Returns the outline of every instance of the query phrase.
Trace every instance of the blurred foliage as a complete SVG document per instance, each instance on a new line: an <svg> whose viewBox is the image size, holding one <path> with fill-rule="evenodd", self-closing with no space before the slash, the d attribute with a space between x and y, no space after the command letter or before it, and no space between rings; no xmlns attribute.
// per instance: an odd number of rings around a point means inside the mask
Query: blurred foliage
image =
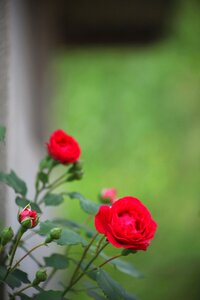
<svg viewBox="0 0 200 300"><path fill-rule="evenodd" d="M74 135L81 145L83 152L82 157L84 161L86 174L84 180L74 185L74 190L79 189L87 197L96 199L98 192L105 187L116 187L119 192L119 196L130 195L136 196L148 206L159 225L156 237L151 246L146 253L142 252L132 257L132 261L145 276L144 280L134 279L132 283L126 276L120 278L121 283L126 285L130 291L135 292L142 300L199 299L200 251L199 231L200 227L200 206L199 202L200 188L199 176L200 146L199 132L200 126L199 110L200 106L200 45L199 32L200 28L199 9L193 1L186 1L181 11L179 2L169 35L163 40L158 43L146 47L106 48L90 48L66 50L58 56L54 64L57 84L56 99L52 108L54 118L51 123L52 129L61 128ZM66 214L70 209L70 204L66 209Z"/></svg>

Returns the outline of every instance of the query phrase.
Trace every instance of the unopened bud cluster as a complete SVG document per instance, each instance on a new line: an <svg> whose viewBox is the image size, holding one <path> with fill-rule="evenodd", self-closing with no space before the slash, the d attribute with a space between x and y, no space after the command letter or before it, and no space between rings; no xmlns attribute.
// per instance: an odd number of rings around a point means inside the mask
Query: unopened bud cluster
<svg viewBox="0 0 200 300"><path fill-rule="evenodd" d="M70 175L67 179L67 181L79 180L82 179L83 175L84 175L82 162L78 161L76 162L75 162L69 170L68 173L69 171Z"/></svg>

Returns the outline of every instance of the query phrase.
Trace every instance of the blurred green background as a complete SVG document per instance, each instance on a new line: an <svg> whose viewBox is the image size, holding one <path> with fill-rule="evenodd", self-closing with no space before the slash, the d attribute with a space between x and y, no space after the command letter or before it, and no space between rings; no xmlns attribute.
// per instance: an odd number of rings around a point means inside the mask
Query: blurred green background
<svg viewBox="0 0 200 300"><path fill-rule="evenodd" d="M143 47L91 47L67 49L59 53L54 61L53 68L56 80L56 91L55 100L52 106L51 129L62 128L75 137L80 142L84 164L85 176L82 181L71 185L71 190L78 190L87 197L96 200L101 189L107 187L116 187L119 196L132 195L138 197L147 205L158 224L157 234L147 252L141 252L128 258L144 275L144 279L134 279L114 273L115 278L131 292L135 293L142 300L200 299L200 240L199 236L200 224L200 185L199 178L200 144L199 134L200 124L199 114L200 102L200 31L199 11L196 6L186 1L186 5L178 11L171 24L170 33L162 41ZM68 210L66 205L66 215Z"/></svg>

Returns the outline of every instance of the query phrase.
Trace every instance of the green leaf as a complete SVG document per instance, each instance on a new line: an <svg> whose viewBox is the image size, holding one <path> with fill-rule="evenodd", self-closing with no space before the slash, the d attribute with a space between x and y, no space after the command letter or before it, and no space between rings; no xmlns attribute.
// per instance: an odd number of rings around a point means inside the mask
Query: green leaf
<svg viewBox="0 0 200 300"><path fill-rule="evenodd" d="M87 290L87 294L91 297L96 300L105 300L107 299L103 296L99 294L94 290Z"/></svg>
<svg viewBox="0 0 200 300"><path fill-rule="evenodd" d="M118 270L126 274L136 278L141 278L143 277L142 273L137 270L132 264L129 263L131 262L126 262L122 260L118 259L116 259L110 262L110 263L114 265Z"/></svg>
<svg viewBox="0 0 200 300"><path fill-rule="evenodd" d="M102 294L98 294L102 292L101 291L96 285L91 284L91 282L86 282L84 283L87 294L91 297L96 300L106 300L106 299Z"/></svg>
<svg viewBox="0 0 200 300"><path fill-rule="evenodd" d="M40 293L36 295L31 299L35 300L59 300L64 299L62 295L62 291L59 291L49 290L47 291L43 291Z"/></svg>
<svg viewBox="0 0 200 300"><path fill-rule="evenodd" d="M22 281L20 282L26 283L30 283L30 280L28 278L28 274L25 272L19 269L16 269L13 273L12 271L12 275L16 277Z"/></svg>
<svg viewBox="0 0 200 300"><path fill-rule="evenodd" d="M27 273L24 272L19 269L16 269L15 271L9 274L6 280L6 283L12 288L20 287L22 283L23 283L27 284L31 282L29 281ZM6 274L6 268L2 266L0 266L0 280L2 281Z"/></svg>
<svg viewBox="0 0 200 300"><path fill-rule="evenodd" d="M143 274L136 269L130 262L127 262L123 260L117 258L117 259L112 260L109 262L108 263L113 265L120 271L130 276L137 278L142 278L143 276ZM111 258L104 253L102 251L100 254L101 258L102 257L106 260L110 259Z"/></svg>
<svg viewBox="0 0 200 300"><path fill-rule="evenodd" d="M18 177L14 171L11 171L10 174L5 174L7 173L0 172L0 182L2 182L13 188L16 193L21 195L26 196L27 190L26 183Z"/></svg>
<svg viewBox="0 0 200 300"><path fill-rule="evenodd" d="M5 282L13 289L16 287L20 287L22 283L20 279L16 276L15 276L14 272L10 274L7 277ZM7 271L5 267L1 266L0 267L0 282L2 282L5 277Z"/></svg>
<svg viewBox="0 0 200 300"><path fill-rule="evenodd" d="M43 172L39 172L38 175L38 179L44 184L48 183L48 175L47 174Z"/></svg>
<svg viewBox="0 0 200 300"><path fill-rule="evenodd" d="M63 196L59 194L47 194L44 199L44 203L48 206L56 206L62 203L64 200Z"/></svg>
<svg viewBox="0 0 200 300"><path fill-rule="evenodd" d="M44 257L45 262L46 266L51 267L57 269L64 269L68 267L69 263L68 259L64 255L57 253L52 254L50 257Z"/></svg>
<svg viewBox="0 0 200 300"><path fill-rule="evenodd" d="M76 231L83 230L85 232L86 236L90 238L94 235L95 232L96 231L86 226L70 220L59 218L56 219L54 219L53 222L54 223L57 225L59 225L70 228Z"/></svg>
<svg viewBox="0 0 200 300"><path fill-rule="evenodd" d="M19 197L17 197L15 201L18 206L23 208L27 206L29 204L30 204L32 209L36 211L37 213L41 213L42 212L39 206L34 202L32 202L26 199Z"/></svg>
<svg viewBox="0 0 200 300"><path fill-rule="evenodd" d="M61 234L61 238L57 240L57 244L62 246L65 245L71 245L82 244L84 246L88 245L87 244L87 242L77 233L71 230L67 229L63 229Z"/></svg>
<svg viewBox="0 0 200 300"><path fill-rule="evenodd" d="M51 229L55 228L55 224L47 220L47 221L44 222L40 222L40 229L38 230L35 231L40 235L44 236L48 234L49 233Z"/></svg>
<svg viewBox="0 0 200 300"><path fill-rule="evenodd" d="M104 271L100 269L96 271L96 280L98 285L102 290L107 298L110 300L136 300L135 296L132 295L128 293L124 290L122 286L118 285L120 284L114 280Z"/></svg>
<svg viewBox="0 0 200 300"><path fill-rule="evenodd" d="M22 293L19 294L21 298L21 300L28 300L33 298L31 297L30 297Z"/></svg>
<svg viewBox="0 0 200 300"><path fill-rule="evenodd" d="M4 126L0 126L0 141L4 141L5 139L6 132L6 128Z"/></svg>
<svg viewBox="0 0 200 300"><path fill-rule="evenodd" d="M96 203L91 201L91 200L85 198L84 196L77 192L71 192L66 194L72 199L78 199L80 202L80 206L84 212L88 213L89 214L96 214L98 210L100 205Z"/></svg>

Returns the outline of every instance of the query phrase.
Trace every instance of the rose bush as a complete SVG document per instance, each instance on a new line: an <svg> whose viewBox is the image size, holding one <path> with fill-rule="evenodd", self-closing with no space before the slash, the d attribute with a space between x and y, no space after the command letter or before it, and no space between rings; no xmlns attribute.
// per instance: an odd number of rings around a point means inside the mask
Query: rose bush
<svg viewBox="0 0 200 300"><path fill-rule="evenodd" d="M152 219L151 215L147 208L137 199L133 197L128 196L115 201L112 206L102 205L99 210L95 217L95 226L98 231L106 236L109 242L116 247L121 248L126 248L136 250L146 250L150 243L150 241L154 236L155 231L157 226L156 222Z"/></svg>
<svg viewBox="0 0 200 300"><path fill-rule="evenodd" d="M146 207L138 199L131 197L125 197L117 200L117 193L115 187L102 190L100 200L101 204L88 199L78 192L70 190L70 183L83 177L83 164L79 159L81 152L79 145L73 138L60 129L51 134L46 149L49 153L40 161L35 178L35 192L32 199L28 195L29 189L25 181L13 171L9 173L0 172L0 182L12 188L15 193L13 199L18 207L18 220L20 224L19 228L4 227L0 226L0 288L6 287L7 298L14 300L19 299L23 300L32 299L36 300L53 299L60 300L79 298L78 293L84 289L88 296L94 299L123 300L136 300L135 296L128 292L102 268L109 263L119 271L133 277L141 277L141 273L137 271L130 261L126 262L123 257L141 250L146 250L155 232L157 226ZM84 221L82 213L79 221L71 220L68 215L63 218L57 217L52 213L53 218L45 220L43 212L49 207L55 207L67 201L74 202L73 198L79 200L80 209L86 214ZM35 256L35 251L40 248L48 246L52 243L65 247L63 251L55 251L57 247L52 247L53 254L46 251L37 252L39 257ZM55 284L57 288L52 290L52 282L58 272L66 269L70 266L65 277L57 276L60 280ZM29 258L37 269L34 278L32 268L27 269L22 262ZM107 255L107 246L112 245L122 249L116 254L114 250L111 257ZM97 232L88 223L94 219ZM0 128L0 141L2 131L4 139L5 131ZM60 172L56 170L62 165ZM92 279L92 283L88 283L88 279ZM31 238L33 243L28 243ZM100 233L105 234L100 237ZM21 251L25 252L21 256Z"/></svg>
<svg viewBox="0 0 200 300"><path fill-rule="evenodd" d="M49 155L55 160L58 161L63 164L67 164L74 163L79 159L81 152L80 147L77 141L71 136L66 133L62 130L58 129L51 134L49 141L49 143L47 143L47 147Z"/></svg>

